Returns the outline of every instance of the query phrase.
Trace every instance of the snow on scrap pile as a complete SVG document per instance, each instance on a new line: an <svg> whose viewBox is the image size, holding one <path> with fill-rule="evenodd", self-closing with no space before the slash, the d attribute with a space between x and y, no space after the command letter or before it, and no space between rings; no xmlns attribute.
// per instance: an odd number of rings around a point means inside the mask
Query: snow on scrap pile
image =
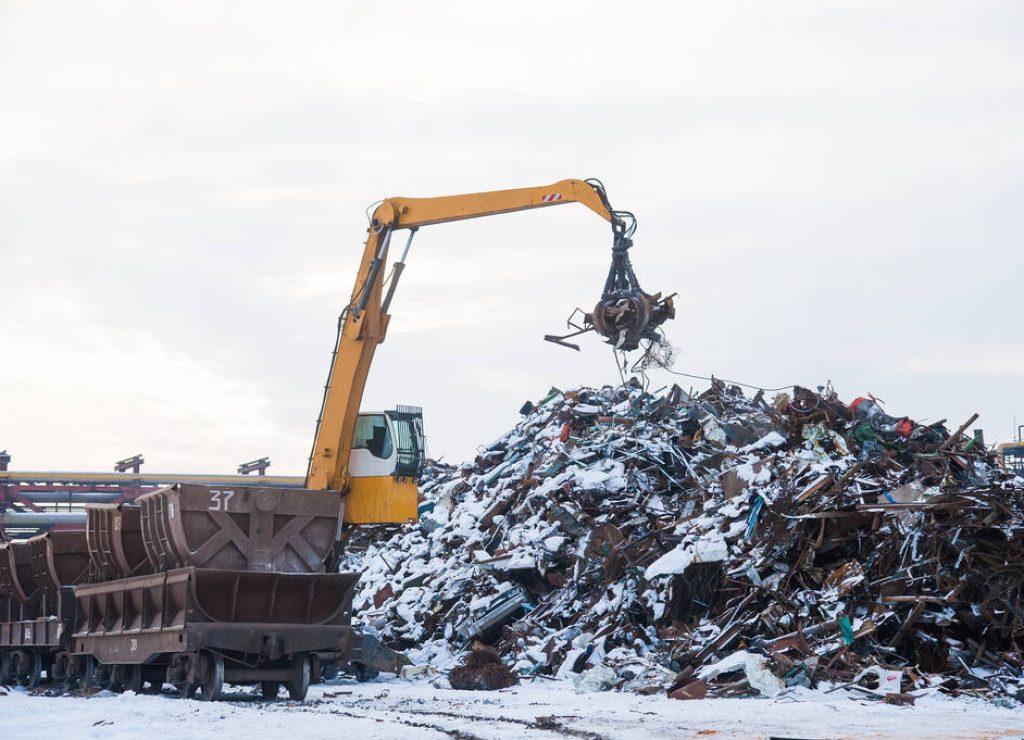
<svg viewBox="0 0 1024 740"><path fill-rule="evenodd" d="M389 540L376 543L366 552L355 614L394 645L444 668L473 640L494 646L517 673L573 678L581 689L669 690L677 698L750 693L774 695L788 686L840 681L891 699L923 687L990 694L1021 691L1024 561L1024 481L997 470L989 452L958 432L888 416L873 398L844 404L831 389L799 389L769 401L718 382L696 398L677 387L651 395L635 384L552 393L538 405L526 404L520 424L460 469L433 468L423 487L433 510Z"/></svg>

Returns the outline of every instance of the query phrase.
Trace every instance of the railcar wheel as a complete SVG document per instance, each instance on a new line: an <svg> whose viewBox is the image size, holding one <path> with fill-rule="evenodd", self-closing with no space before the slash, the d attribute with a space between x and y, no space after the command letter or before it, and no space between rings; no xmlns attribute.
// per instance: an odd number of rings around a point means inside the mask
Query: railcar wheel
<svg viewBox="0 0 1024 740"><path fill-rule="evenodd" d="M0 654L0 685L4 685L10 683L13 677L12 662L13 664L12 657L10 652L5 651Z"/></svg>
<svg viewBox="0 0 1024 740"><path fill-rule="evenodd" d="M97 679L97 663L94 657L90 655L86 655L81 664L79 679L79 688L85 690L95 686Z"/></svg>
<svg viewBox="0 0 1024 740"><path fill-rule="evenodd" d="M142 665L132 665L126 666L124 688L127 691L131 691L137 694L141 692L143 686Z"/></svg>
<svg viewBox="0 0 1024 740"><path fill-rule="evenodd" d="M42 655L40 651L36 650L28 652L27 670L24 682L27 687L31 689L38 687L41 682L42 674Z"/></svg>
<svg viewBox="0 0 1024 740"><path fill-rule="evenodd" d="M263 698L269 700L277 699L281 686L280 682L272 681L262 681L260 685Z"/></svg>
<svg viewBox="0 0 1024 740"><path fill-rule="evenodd" d="M351 662L351 668L352 672L357 681L361 683L367 682L376 678L379 674L379 672L360 662Z"/></svg>
<svg viewBox="0 0 1024 740"><path fill-rule="evenodd" d="M289 698L295 701L304 701L308 692L310 681L310 659L308 653L302 653L295 656L292 668L293 676L285 685L289 694Z"/></svg>
<svg viewBox="0 0 1024 740"><path fill-rule="evenodd" d="M180 653L173 656L167 667L165 681L175 687L182 698L193 698L198 688L198 684L194 676L194 667L193 662L197 656L192 654Z"/></svg>
<svg viewBox="0 0 1024 740"><path fill-rule="evenodd" d="M321 663L321 681L329 681L337 678L340 672L337 660L335 658Z"/></svg>
<svg viewBox="0 0 1024 740"><path fill-rule="evenodd" d="M217 654L208 652L203 655L202 663L205 667L199 686L201 699L205 701L214 701L220 698L223 689L224 677L224 662L223 657Z"/></svg>
<svg viewBox="0 0 1024 740"><path fill-rule="evenodd" d="M115 666L111 665L107 665L96 662L93 675L95 684L100 689L114 690L114 670Z"/></svg>
<svg viewBox="0 0 1024 740"><path fill-rule="evenodd" d="M49 673L50 680L54 683L67 683L69 656L63 652L56 655L53 659Z"/></svg>
<svg viewBox="0 0 1024 740"><path fill-rule="evenodd" d="M127 673L129 666L121 664L116 664L109 667L109 673L108 686L111 691L119 693L124 691Z"/></svg>
<svg viewBox="0 0 1024 740"><path fill-rule="evenodd" d="M61 668L61 672L64 690L69 693L77 690L80 686L81 677L84 670L84 658L80 656L73 656L67 653L62 653L57 660Z"/></svg>

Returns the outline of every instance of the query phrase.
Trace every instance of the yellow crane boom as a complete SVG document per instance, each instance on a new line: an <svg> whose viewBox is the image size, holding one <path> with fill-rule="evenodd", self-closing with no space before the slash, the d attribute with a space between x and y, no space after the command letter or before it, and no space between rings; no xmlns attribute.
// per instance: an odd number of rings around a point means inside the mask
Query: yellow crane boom
<svg viewBox="0 0 1024 740"><path fill-rule="evenodd" d="M392 235L398 230L410 230L409 241L417 228L423 226L576 202L584 205L615 226L616 218L599 186L580 180L568 179L545 186L430 198L389 198L380 203L373 215L354 287L347 308L343 313L340 336L333 359L306 479L306 487L312 489L347 490L349 482L348 464L356 422L365 385L377 345L385 340L390 317L388 309L405 257L397 263L394 277L387 298L383 293L384 265L387 259Z"/></svg>
<svg viewBox="0 0 1024 740"><path fill-rule="evenodd" d="M348 303L339 320L339 331L304 486L316 490L339 490L346 494L344 523L400 523L417 517L418 494L416 476L423 453L420 409L405 406L384 414L360 413L361 399L377 345L384 341L390 321L389 309L415 232L422 226L579 202L610 223L612 234L612 265L600 299L592 313L585 313L582 327L570 324L575 331L563 337L545 337L562 345L579 348L563 340L593 330L619 351L637 349L640 341L659 342L658 326L674 315L672 296L648 295L641 290L628 256L636 223L632 213L612 209L600 181L568 179L545 186L429 198L387 198L373 212L357 277ZM403 230L409 231L402 256L395 263L386 295L384 273L393 234Z"/></svg>

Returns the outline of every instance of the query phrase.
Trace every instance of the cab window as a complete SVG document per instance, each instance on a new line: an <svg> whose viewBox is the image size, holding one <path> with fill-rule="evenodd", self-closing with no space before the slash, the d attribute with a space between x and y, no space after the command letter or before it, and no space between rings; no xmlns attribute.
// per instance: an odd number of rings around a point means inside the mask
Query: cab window
<svg viewBox="0 0 1024 740"><path fill-rule="evenodd" d="M391 457L393 449L393 445L386 417L381 414L369 414L358 416L356 424L353 443L353 449L366 449L375 457L385 459Z"/></svg>

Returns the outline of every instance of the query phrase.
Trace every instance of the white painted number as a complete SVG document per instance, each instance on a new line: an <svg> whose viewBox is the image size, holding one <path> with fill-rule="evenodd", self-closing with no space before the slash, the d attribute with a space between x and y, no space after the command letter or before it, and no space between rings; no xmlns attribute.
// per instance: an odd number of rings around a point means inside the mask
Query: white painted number
<svg viewBox="0 0 1024 740"><path fill-rule="evenodd" d="M236 491L231 490L213 490L211 493L211 502L209 508L212 511L227 511L229 501Z"/></svg>

